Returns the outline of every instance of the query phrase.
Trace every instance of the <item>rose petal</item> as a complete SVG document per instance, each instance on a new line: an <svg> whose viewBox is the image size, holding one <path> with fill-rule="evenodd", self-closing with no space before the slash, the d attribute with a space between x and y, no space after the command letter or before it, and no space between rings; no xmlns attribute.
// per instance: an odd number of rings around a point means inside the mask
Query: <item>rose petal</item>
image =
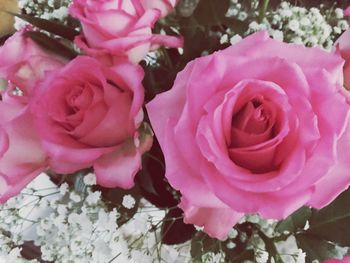
<svg viewBox="0 0 350 263"><path fill-rule="evenodd" d="M189 201L185 198L182 198L179 206L184 212L184 222L188 224L194 224L198 226L203 226L206 233L210 236L217 239L221 240L225 240L229 232L232 228L240 219L244 214L235 212L230 208L214 208L198 207L191 205Z"/></svg>

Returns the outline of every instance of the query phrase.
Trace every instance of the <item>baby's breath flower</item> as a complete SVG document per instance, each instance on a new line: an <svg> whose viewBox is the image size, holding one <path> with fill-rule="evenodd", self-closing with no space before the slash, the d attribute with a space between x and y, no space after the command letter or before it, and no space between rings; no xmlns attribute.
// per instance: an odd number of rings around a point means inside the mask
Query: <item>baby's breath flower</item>
<svg viewBox="0 0 350 263"><path fill-rule="evenodd" d="M123 198L122 204L125 208L130 209L134 207L136 202L134 198L130 195L125 195Z"/></svg>
<svg viewBox="0 0 350 263"><path fill-rule="evenodd" d="M96 184L96 177L94 173L90 173L86 175L85 175L83 179L84 184L88 186L91 186Z"/></svg>

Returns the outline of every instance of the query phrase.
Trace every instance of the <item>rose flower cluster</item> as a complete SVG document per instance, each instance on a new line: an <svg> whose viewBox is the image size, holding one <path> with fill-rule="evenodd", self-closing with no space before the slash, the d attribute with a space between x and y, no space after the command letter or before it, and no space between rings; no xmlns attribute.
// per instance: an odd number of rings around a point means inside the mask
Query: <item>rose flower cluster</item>
<svg viewBox="0 0 350 263"><path fill-rule="evenodd" d="M146 107L151 124L165 157L166 177L170 184L182 194L180 208L184 211L184 222L202 226L208 234L219 239L225 239L229 231L244 214L258 213L265 218L283 219L304 205L319 208L326 206L350 185L350 151L349 96L344 84L349 88L350 30L340 38L331 52L273 40L264 32L258 32L225 49L192 61L178 75L172 88L168 91L157 95ZM24 34L28 29L15 33L0 49L0 76L3 80L0 122L0 198L2 202L15 195L38 174L48 169L60 174L71 174L83 169L93 167L99 186L130 188L134 183L134 176L141 168L141 157L152 145L152 134L145 131L143 107L144 103L143 70L138 64L148 52L162 45L177 48L182 46L182 37L152 34L155 22L169 13L176 5L176 0L106 0L102 1L74 0L69 13L81 22L82 32L74 41L84 54L70 61L42 49Z"/></svg>
<svg viewBox="0 0 350 263"><path fill-rule="evenodd" d="M176 3L168 0L151 1L143 0L134 1L124 0L96 1L78 0L73 2L70 11L71 15L79 19L82 25L82 34L75 39L77 45L82 48L84 54L70 61L43 50L25 34L30 28L17 32L0 48L0 76L2 81L0 129L1 140L0 179L0 199L3 203L10 197L17 194L22 188L40 173L48 169L60 174L70 174L85 168L93 167L99 184L106 187L117 187L129 188L133 186L133 179L141 166L141 156L152 144L152 134L143 132L143 112L144 90L142 83L144 71L137 63L151 50L163 44L172 47L180 47L183 39L170 36L152 35L152 28L157 20L172 10Z"/></svg>

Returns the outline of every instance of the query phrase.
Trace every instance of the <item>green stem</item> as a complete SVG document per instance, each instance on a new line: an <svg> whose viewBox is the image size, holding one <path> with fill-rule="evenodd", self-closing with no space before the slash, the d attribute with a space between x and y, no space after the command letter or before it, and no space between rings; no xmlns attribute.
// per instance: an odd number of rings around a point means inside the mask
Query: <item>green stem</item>
<svg viewBox="0 0 350 263"><path fill-rule="evenodd" d="M274 242L275 241L271 239L267 236L259 229L258 230L258 234L263 241L264 241L266 248L266 249L269 253L269 260L271 260L271 257L273 257L276 263L283 263L283 261L280 254L279 253L276 246ZM272 252L272 255L271 254Z"/></svg>
<svg viewBox="0 0 350 263"><path fill-rule="evenodd" d="M268 9L269 1L270 0L261 0L260 3L260 9L258 21L261 23L265 17L267 9Z"/></svg>

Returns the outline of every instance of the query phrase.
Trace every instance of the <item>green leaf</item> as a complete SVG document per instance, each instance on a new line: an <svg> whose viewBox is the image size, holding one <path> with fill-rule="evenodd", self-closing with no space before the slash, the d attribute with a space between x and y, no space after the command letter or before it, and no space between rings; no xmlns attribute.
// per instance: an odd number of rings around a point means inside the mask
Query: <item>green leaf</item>
<svg viewBox="0 0 350 263"><path fill-rule="evenodd" d="M43 33L34 31L28 31L30 32L25 32L25 36L29 37L30 38L40 46L45 49L51 52L66 58L71 59L75 58L78 54L74 51L65 45L54 39L48 36Z"/></svg>
<svg viewBox="0 0 350 263"><path fill-rule="evenodd" d="M311 209L307 207L302 207L284 220L279 222L274 230L282 234L285 230L286 231L294 233L298 231L299 229L303 229L305 225L307 220L311 217Z"/></svg>
<svg viewBox="0 0 350 263"><path fill-rule="evenodd" d="M350 191L348 190L343 193L334 201L329 205L321 210L317 210L313 211L312 215L309 221L310 227L306 232L323 239L334 242L342 246L350 247Z"/></svg>
<svg viewBox="0 0 350 263"><path fill-rule="evenodd" d="M18 17L39 28L40 29L47 31L51 33L62 37L69 40L73 41L76 36L79 35L79 32L70 27L61 24L48 20L24 14L20 14L9 12L8 13Z"/></svg>
<svg viewBox="0 0 350 263"><path fill-rule="evenodd" d="M202 262L202 255L203 255L210 252L217 253L220 251L220 243L221 242L216 239L210 237L206 234L203 232L199 232L192 238L191 243L191 254L193 262L197 263L198 262Z"/></svg>
<svg viewBox="0 0 350 263"><path fill-rule="evenodd" d="M183 213L181 209L176 208L169 211L164 218L161 231L162 241L163 244L172 245L184 243L192 238L196 231L193 225L189 224L184 224L182 216Z"/></svg>
<svg viewBox="0 0 350 263"><path fill-rule="evenodd" d="M296 236L296 240L298 245L306 254L306 263L310 263L314 260L319 260L317 261L322 262L327 259L342 259L347 251L347 249L342 249L338 247L333 243L323 240L317 237L310 234L300 234Z"/></svg>
<svg viewBox="0 0 350 263"><path fill-rule="evenodd" d="M255 255L254 250L244 250L242 253L237 256L230 259L230 262L235 263L240 263L246 261L246 260L251 262L254 261L255 257Z"/></svg>

